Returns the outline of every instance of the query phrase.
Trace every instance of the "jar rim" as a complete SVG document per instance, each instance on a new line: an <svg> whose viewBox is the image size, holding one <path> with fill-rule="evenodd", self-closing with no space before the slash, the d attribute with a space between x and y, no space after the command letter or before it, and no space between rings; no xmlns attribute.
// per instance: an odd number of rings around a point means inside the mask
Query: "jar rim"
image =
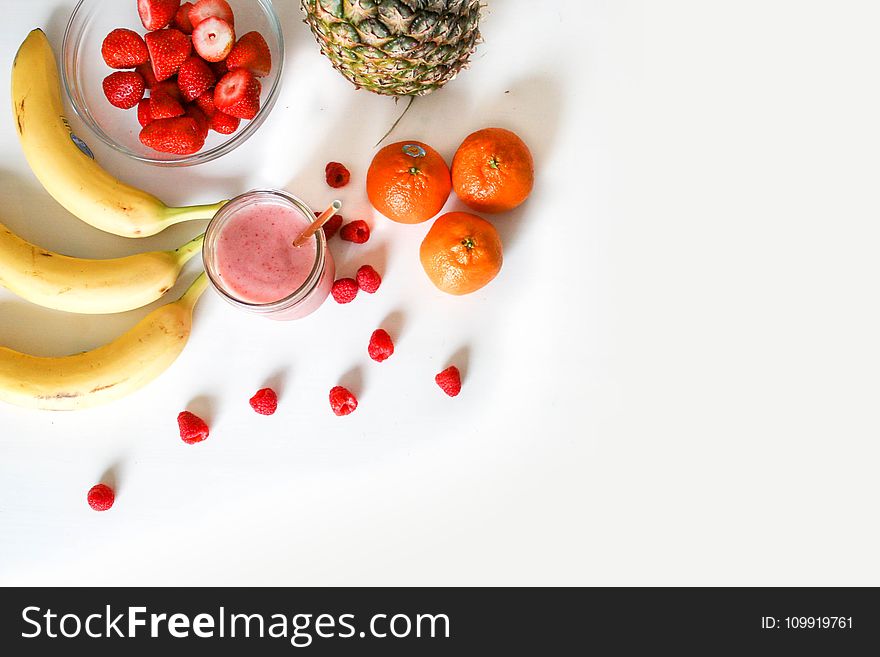
<svg viewBox="0 0 880 657"><path fill-rule="evenodd" d="M214 241L225 221L239 209L245 205L263 199L289 206L301 213L306 220L314 219L314 213L310 207L299 198L283 190L273 189L253 189L231 199L221 207L210 221L206 229L204 242L202 247L205 270L212 287L228 302L237 307L258 313L272 313L289 309L306 299L318 286L325 267L327 243L323 230L319 230L311 237L316 241L315 261L309 274L301 285L289 295L278 300L264 303L247 302L234 296L226 290L219 275L215 270L213 257Z"/></svg>

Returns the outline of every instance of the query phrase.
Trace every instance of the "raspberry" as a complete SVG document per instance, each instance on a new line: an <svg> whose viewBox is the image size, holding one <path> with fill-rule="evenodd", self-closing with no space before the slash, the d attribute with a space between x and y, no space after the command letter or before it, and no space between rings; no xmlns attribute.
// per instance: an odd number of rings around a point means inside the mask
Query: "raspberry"
<svg viewBox="0 0 880 657"><path fill-rule="evenodd" d="M326 165L325 172L327 184L333 188L341 188L348 184L350 180L350 173L346 167L340 163L336 162L331 162Z"/></svg>
<svg viewBox="0 0 880 657"><path fill-rule="evenodd" d="M363 265L358 269L356 277L359 288L365 292L372 294L378 290L381 284L382 280L380 276L372 266L368 265Z"/></svg>
<svg viewBox="0 0 880 657"><path fill-rule="evenodd" d="M342 386L337 386L332 388L329 394L330 407L337 416L345 416L351 414L358 407L358 402L354 395L349 390Z"/></svg>
<svg viewBox="0 0 880 657"><path fill-rule="evenodd" d="M362 220L355 220L342 227L340 234L341 238L344 240L359 244L367 242L370 237L370 229L368 224Z"/></svg>
<svg viewBox="0 0 880 657"><path fill-rule="evenodd" d="M394 352L394 344L389 334L383 329L377 329L371 336L368 348L369 357L377 362L382 362L391 356Z"/></svg>
<svg viewBox="0 0 880 657"><path fill-rule="evenodd" d="M344 304L349 303L355 299L358 291L358 282L351 278L344 278L335 281L331 289L331 293L334 299L337 303Z"/></svg>
<svg viewBox="0 0 880 657"><path fill-rule="evenodd" d="M322 227L325 234L326 239L329 240L338 232L344 220L342 215L336 214L328 220ZM315 217L320 216L321 212L315 212Z"/></svg>
<svg viewBox="0 0 880 657"><path fill-rule="evenodd" d="M436 375L435 380L437 384L448 396L453 397L457 396L460 392L462 387L460 373L457 367L451 366Z"/></svg>
<svg viewBox="0 0 880 657"><path fill-rule="evenodd" d="M180 436L183 441L188 444L194 444L205 440L209 434L209 428L205 421L189 411L183 411L178 416L178 421Z"/></svg>
<svg viewBox="0 0 880 657"><path fill-rule="evenodd" d="M115 493L110 487L104 484L97 484L88 491L87 498L88 503L91 508L96 511L105 511L111 508L115 499Z"/></svg>
<svg viewBox="0 0 880 657"><path fill-rule="evenodd" d="M278 403L277 393L270 388L265 388L258 391L249 401L250 405L256 413L263 415L273 415L277 409Z"/></svg>

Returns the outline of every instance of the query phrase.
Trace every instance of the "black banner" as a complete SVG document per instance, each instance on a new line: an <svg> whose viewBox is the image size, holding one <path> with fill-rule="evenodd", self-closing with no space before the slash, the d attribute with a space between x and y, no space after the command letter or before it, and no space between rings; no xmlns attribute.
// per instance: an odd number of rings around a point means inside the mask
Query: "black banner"
<svg viewBox="0 0 880 657"><path fill-rule="evenodd" d="M874 589L310 589L4 589L0 617L0 646L10 654L61 654L62 648L84 649L91 655L140 654L140 648L161 649L162 656L191 655L194 648L222 655L340 655L351 654L416 655L499 654L552 655L585 654L600 646L612 650L601 654L643 654L647 644L659 654L717 654L734 649L749 650L749 654L861 654L880 645L880 598Z"/></svg>

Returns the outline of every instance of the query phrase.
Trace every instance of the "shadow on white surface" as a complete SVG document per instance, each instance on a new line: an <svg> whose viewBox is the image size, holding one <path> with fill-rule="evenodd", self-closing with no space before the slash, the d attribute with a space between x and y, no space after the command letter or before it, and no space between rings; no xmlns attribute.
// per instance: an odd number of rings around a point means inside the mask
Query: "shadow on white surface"
<svg viewBox="0 0 880 657"><path fill-rule="evenodd" d="M103 473L97 481L106 485L112 489L117 496L124 487L124 468L125 458L120 458L110 465Z"/></svg>
<svg viewBox="0 0 880 657"><path fill-rule="evenodd" d="M341 258L342 264L342 268L346 271L351 271L353 276L357 270L362 265L368 264L374 268L383 280L389 270L389 245L387 240L375 241L372 239L367 244L358 248L350 248L346 254ZM338 245L331 244L331 248Z"/></svg>
<svg viewBox="0 0 880 657"><path fill-rule="evenodd" d="M219 406L216 399L209 395L200 395L195 397L186 405L186 409L202 419L210 426L215 425L218 417L217 410Z"/></svg>
<svg viewBox="0 0 880 657"><path fill-rule="evenodd" d="M228 200L261 185L253 183L251 172L247 169L237 174L212 173L206 168L191 167L185 174L186 185L166 185L164 195L160 198L169 205L183 206L203 202L211 202L223 199ZM204 199L196 199L193 195L193 190L204 190L210 189L214 193ZM190 226L200 224L204 230L205 222L188 222L177 226ZM176 226L171 226L166 233Z"/></svg>
<svg viewBox="0 0 880 657"><path fill-rule="evenodd" d="M89 350L113 339L139 321L148 311L142 309L119 315L107 316L74 314L43 308L26 301L12 298L0 302L0 345L19 351L37 356L58 357Z"/></svg>
<svg viewBox="0 0 880 657"><path fill-rule="evenodd" d="M463 386L467 384L467 378L471 357L471 347L468 345L463 345L454 352L452 353L443 369L450 366L456 366L459 370Z"/></svg>
<svg viewBox="0 0 880 657"><path fill-rule="evenodd" d="M261 383L259 384L259 389L270 388L275 391L280 403L284 400L284 393L289 381L290 375L289 367L283 367L278 369ZM253 391L256 392L257 388Z"/></svg>
<svg viewBox="0 0 880 657"><path fill-rule="evenodd" d="M406 314L401 310L395 310L387 315L382 321L379 326L387 331L391 337L396 346L404 334L404 330L406 323Z"/></svg>
<svg viewBox="0 0 880 657"><path fill-rule="evenodd" d="M0 345L36 356L58 357L90 350L112 341L131 328L155 308L177 300L195 276L188 267L181 275L172 289L151 304L128 312L104 315L71 313L45 308L18 298L0 287L0 308Z"/></svg>
<svg viewBox="0 0 880 657"><path fill-rule="evenodd" d="M551 171L547 165L558 147L557 138L561 114L565 110L562 89L557 81L547 76L540 75L524 78L511 84L501 98L491 102L480 112L481 116L491 117L493 126L508 129L516 133L526 142L534 158L536 175L535 190L544 187L543 177L556 176L569 181L575 195L578 187L579 171ZM488 217L498 230L505 248L505 253L509 255L517 244L526 216L533 222L549 222L550 217L541 217L534 200L530 198L517 208L511 211ZM580 148L578 144L572 143L569 148Z"/></svg>
<svg viewBox="0 0 880 657"><path fill-rule="evenodd" d="M54 8L46 24L42 27L49 40L50 43L55 44L56 59L60 58L61 45L68 20L76 3L70 2ZM39 27L35 24L34 28Z"/></svg>
<svg viewBox="0 0 880 657"><path fill-rule="evenodd" d="M409 139L414 139L429 144L440 152L448 164L450 164L456 148L468 133L455 134L465 129L469 121L479 114L476 98L465 91L464 85L457 84L458 80L453 80L440 91L416 98L411 108L401 120L393 132L384 139L381 146ZM405 102L397 103L398 108L394 115L395 121L405 107Z"/></svg>
<svg viewBox="0 0 880 657"><path fill-rule="evenodd" d="M345 155L352 152L352 144L357 143L361 130L360 122L349 118L359 114L356 94L340 115L344 118L330 129L325 131L325 138L313 147L307 158L300 155L298 171L284 184L284 188L294 195L301 196L315 210L323 209L338 195L349 191L350 187L336 190L327 186L323 173L328 162L334 161L343 162L351 171L353 180L357 180L357 174L353 169L351 158ZM349 203L344 203L341 212L347 222L356 218L353 213L360 210L361 206L353 206ZM290 144L290 150L298 149L298 144Z"/></svg>
<svg viewBox="0 0 880 657"><path fill-rule="evenodd" d="M360 398L363 394L365 390L364 369L362 365L356 365L347 371L340 377L338 385L345 387L357 397Z"/></svg>
<svg viewBox="0 0 880 657"><path fill-rule="evenodd" d="M314 39L310 31L304 24L304 15L299 1L284 1L272 3L282 25L286 28L284 32L285 42L285 55L286 61L291 61L295 54L303 50L315 47ZM294 27L301 29L290 29Z"/></svg>
<svg viewBox="0 0 880 657"><path fill-rule="evenodd" d="M147 241L130 240L99 231L80 220L66 210L47 193L32 175L24 175L0 168L0 196L4 201L0 215L0 221L22 238L44 248L67 255L87 258L92 257L101 258L122 256L144 250L150 250Z"/></svg>

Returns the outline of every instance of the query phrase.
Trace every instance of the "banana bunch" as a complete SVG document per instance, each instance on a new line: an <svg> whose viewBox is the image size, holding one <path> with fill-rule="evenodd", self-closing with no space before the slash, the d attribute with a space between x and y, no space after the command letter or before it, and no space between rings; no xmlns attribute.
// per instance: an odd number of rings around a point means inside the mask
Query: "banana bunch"
<svg viewBox="0 0 880 657"><path fill-rule="evenodd" d="M193 307L207 285L206 273L202 273L180 299L154 310L130 330L108 344L90 351L59 358L36 357L0 346L0 400L20 406L48 410L74 410L88 408L119 399L139 389L157 377L174 362L183 349L191 332Z"/></svg>
<svg viewBox="0 0 880 657"><path fill-rule="evenodd" d="M121 258L98 260L73 258L43 249L24 240L0 223L0 284L24 299L47 308L82 314L106 314L123 312L142 307L158 299L174 285L184 264L200 251L204 238L202 234L176 250L147 252Z"/></svg>
<svg viewBox="0 0 880 657"><path fill-rule="evenodd" d="M16 55L12 75L13 109L18 133L27 161L47 191L75 216L100 229L126 237L147 237L181 221L211 218L223 203L172 209L153 196L123 183L106 172L80 147L63 114L59 80L53 52L42 30L31 31ZM202 273L180 299L153 310L139 323L112 342L90 351L59 358L36 357L0 346L0 400L24 407L52 410L76 410L117 400L151 382L173 363L184 347L191 332L193 308L207 285L207 275ZM55 253L31 244L0 223L0 284L33 303L59 310L80 313L116 313L138 308L155 301L173 286L184 264L202 250L204 234L173 251L155 251L106 260L81 259Z"/></svg>
<svg viewBox="0 0 880 657"><path fill-rule="evenodd" d="M120 181L101 168L92 157L79 147L64 115L59 76L53 51L43 31L38 29L30 32L16 54L12 72L12 96L16 127L26 159L44 188L65 208L80 219L101 230L125 237L146 237L160 232L171 225L188 220L210 219L223 203L177 208L167 206L157 198Z"/></svg>

